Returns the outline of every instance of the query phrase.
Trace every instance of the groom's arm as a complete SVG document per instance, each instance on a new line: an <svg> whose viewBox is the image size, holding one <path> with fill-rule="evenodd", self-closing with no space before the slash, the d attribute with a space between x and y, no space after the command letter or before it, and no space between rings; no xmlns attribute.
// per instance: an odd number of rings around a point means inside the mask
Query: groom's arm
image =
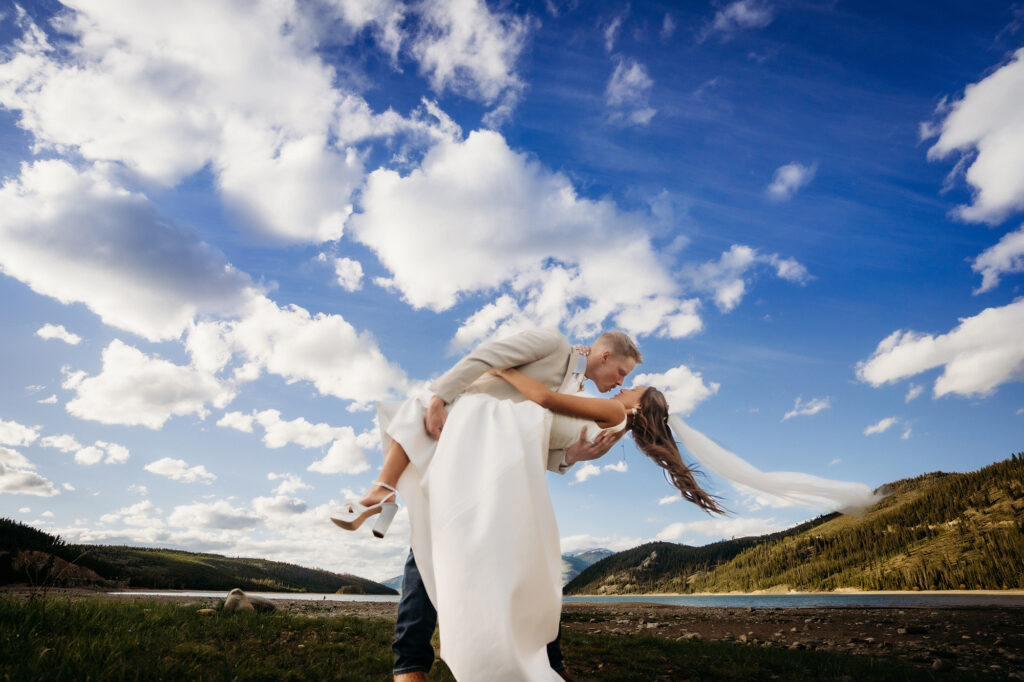
<svg viewBox="0 0 1024 682"><path fill-rule="evenodd" d="M438 439L446 418L445 405L451 403L475 380L491 369L506 369L534 362L550 354L566 349L568 342L556 329L542 329L522 332L500 340L483 344L475 349L429 386L429 390L434 394L429 403L425 420L426 429L433 438Z"/></svg>

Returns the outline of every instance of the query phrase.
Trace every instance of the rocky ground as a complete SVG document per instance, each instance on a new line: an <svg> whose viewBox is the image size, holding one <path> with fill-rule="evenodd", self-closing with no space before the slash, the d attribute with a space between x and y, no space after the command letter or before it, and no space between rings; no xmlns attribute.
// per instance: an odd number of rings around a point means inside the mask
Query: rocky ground
<svg viewBox="0 0 1024 682"><path fill-rule="evenodd" d="M738 646L752 646L826 650L866 656L894 657L935 670L959 669L990 673L1009 679L1024 680L1024 608L834 607L754 609L695 607L634 603L567 604L563 607L563 627L579 632L642 635L667 638L733 642ZM274 600L280 609L313 617L350 616L395 619L397 604L393 602L350 602ZM114 597L101 592L82 590L50 590L49 597L102 598L137 600L168 600L200 608L216 606L216 600L171 595L158 597L135 595Z"/></svg>

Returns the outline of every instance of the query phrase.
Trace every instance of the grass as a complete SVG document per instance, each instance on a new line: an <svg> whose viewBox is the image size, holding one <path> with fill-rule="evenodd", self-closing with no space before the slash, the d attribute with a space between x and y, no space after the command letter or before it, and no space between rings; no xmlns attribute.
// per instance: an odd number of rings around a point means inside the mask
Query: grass
<svg viewBox="0 0 1024 682"><path fill-rule="evenodd" d="M71 601L52 598L0 598L0 680L348 680L362 682L391 679L393 621L350 617L316 618L293 614L220 613L214 617L196 614L196 608L158 602L121 603L98 600ZM989 678L952 672L938 674L894 661L810 651L793 651L705 642L683 642L632 635L587 634L564 630L563 645L571 669L577 680L796 680L981 680ZM429 676L435 682L448 682L454 679L440 661Z"/></svg>

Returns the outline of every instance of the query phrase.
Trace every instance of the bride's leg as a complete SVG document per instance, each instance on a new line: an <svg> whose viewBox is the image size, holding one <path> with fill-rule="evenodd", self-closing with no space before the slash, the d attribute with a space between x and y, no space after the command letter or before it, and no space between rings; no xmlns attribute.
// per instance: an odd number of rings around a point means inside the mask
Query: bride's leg
<svg viewBox="0 0 1024 682"><path fill-rule="evenodd" d="M402 446L393 440L385 457L383 466L377 480L396 488L399 479L410 461ZM384 500L394 493L382 486L374 485L360 501L362 505L369 506Z"/></svg>

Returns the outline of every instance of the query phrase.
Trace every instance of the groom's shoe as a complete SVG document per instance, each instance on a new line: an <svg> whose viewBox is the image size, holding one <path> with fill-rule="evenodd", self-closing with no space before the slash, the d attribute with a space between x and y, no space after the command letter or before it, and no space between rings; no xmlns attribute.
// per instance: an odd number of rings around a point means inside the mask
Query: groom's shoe
<svg viewBox="0 0 1024 682"><path fill-rule="evenodd" d="M569 675L567 669L564 668L555 672L564 680L568 682L572 682L572 678Z"/></svg>
<svg viewBox="0 0 1024 682"><path fill-rule="evenodd" d="M417 671L415 672L402 673L394 675L394 682L428 682L428 678L425 672Z"/></svg>

